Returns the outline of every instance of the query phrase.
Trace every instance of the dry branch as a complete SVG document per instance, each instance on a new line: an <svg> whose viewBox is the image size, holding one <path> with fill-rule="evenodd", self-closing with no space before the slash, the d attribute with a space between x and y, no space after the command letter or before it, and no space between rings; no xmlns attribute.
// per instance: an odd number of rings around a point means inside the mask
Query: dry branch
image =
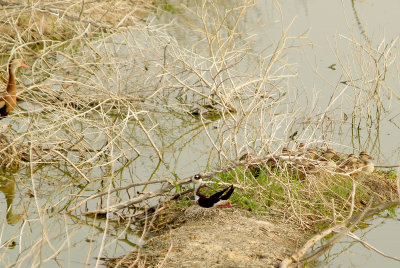
<svg viewBox="0 0 400 268"><path fill-rule="evenodd" d="M372 250L380 254L385 257L398 261L400 261L400 258L392 256L391 256L372 246L372 245L361 239L353 233L351 232L350 232L346 235L349 237L350 237L359 242L366 248L369 250Z"/></svg>
<svg viewBox="0 0 400 268"><path fill-rule="evenodd" d="M280 264L279 268L284 268L288 267L293 263L301 263L314 261L317 258L336 243L342 238L349 233L354 226L364 217L375 213L387 207L400 204L397 202L388 202L384 204L378 206L374 208L370 208L372 203L372 199L371 199L366 209L363 210L360 214L352 216L345 221L342 222L315 235L304 244L300 249L295 252L290 256L284 259ZM312 246L325 237L333 232L335 232L339 229L343 228L349 224L351 225L347 228L346 228L335 237L324 245L321 248L305 257L303 257Z"/></svg>
<svg viewBox="0 0 400 268"><path fill-rule="evenodd" d="M400 165L375 165L376 168L393 168L400 167Z"/></svg>
<svg viewBox="0 0 400 268"><path fill-rule="evenodd" d="M67 211L68 213L73 211L75 210L90 200L115 192L123 190L126 190L131 188L134 187L146 185L161 183L169 182L169 180L165 179L161 179L163 180L156 180L144 182L136 183L127 185L127 186L115 188L109 191L93 195L81 201L79 204L72 208Z"/></svg>
<svg viewBox="0 0 400 268"><path fill-rule="evenodd" d="M191 181L191 176L177 181L173 181L169 179L164 179L153 181L132 184L122 187L117 188L109 192L100 193L82 200L80 203L67 211L72 212L90 200L106 195L110 193L131 188L136 186L167 182L170 184L154 192L150 192L142 193L142 195L120 203L111 206L107 208L86 212L83 214L105 214L111 212L116 212L122 209L127 208L133 205L165 194L175 187L190 183ZM275 162L280 160L285 161L290 164L296 163L300 160L305 161L310 161L314 166L318 166L318 161L306 158L303 156L291 156L276 154L269 154L262 157L255 157L245 160L234 162L222 168L202 174L203 178L209 178L222 173L230 171L240 166L245 166L264 165L269 161L273 160ZM359 170L350 171L346 173L339 173L329 170L325 170L321 166L320 170L325 171L331 174L337 174L345 176L349 176ZM351 213L354 211L354 203L355 187L353 184L352 196L352 202ZM301 167L294 167L297 169L303 168ZM315 173L319 170L317 169L318 170L313 172ZM297 216L300 221L299 216Z"/></svg>
<svg viewBox="0 0 400 268"><path fill-rule="evenodd" d="M167 180L168 179L140 183L136 183L132 184L112 190L112 192L129 189L130 188L141 185L145 185L155 183L160 183L169 182L169 185L154 192L149 192L145 193L141 196L133 198L127 201L116 204L104 209L96 210L83 213L86 215L91 214L105 214L111 212L115 212L122 209L129 207L133 205L164 194L168 192L175 187L186 184L191 183L191 177L188 177L177 181ZM262 158L258 158L257 160L253 159L250 161L246 161L246 160L235 162L223 168L209 172L203 173L201 174L203 178L208 178L216 175L221 173L229 171L239 166L247 165L251 162L252 163L259 161L261 162L272 157L278 157L269 155ZM104 192L88 198L82 201L77 205L70 209L69 212L74 210L81 206L88 201L95 198L103 196L108 194L110 192Z"/></svg>

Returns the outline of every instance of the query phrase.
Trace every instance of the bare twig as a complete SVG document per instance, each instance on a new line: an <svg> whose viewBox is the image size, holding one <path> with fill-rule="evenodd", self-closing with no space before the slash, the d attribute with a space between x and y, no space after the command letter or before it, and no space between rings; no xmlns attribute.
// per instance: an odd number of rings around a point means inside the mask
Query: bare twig
<svg viewBox="0 0 400 268"><path fill-rule="evenodd" d="M369 208L372 203L372 198L366 208L360 214L352 216L345 221L338 224L330 228L326 229L314 236L310 239L298 250L289 257L286 258L281 262L279 267L282 268L289 267L290 264L294 263L298 263L311 262L317 258L334 244L336 243L352 229L364 216L371 215L385 208L390 206L397 205L399 202L389 202L381 205L374 208ZM351 225L347 228L346 228L337 236L331 240L319 249L306 257L303 257L312 246L319 241L325 237L333 232L344 227L349 224Z"/></svg>
<svg viewBox="0 0 400 268"><path fill-rule="evenodd" d="M398 261L400 261L400 258L391 256L379 250L370 244L365 241L361 239L353 233L351 232L350 232L346 235L348 236L359 242L365 247L370 250L373 250L378 253L385 257Z"/></svg>

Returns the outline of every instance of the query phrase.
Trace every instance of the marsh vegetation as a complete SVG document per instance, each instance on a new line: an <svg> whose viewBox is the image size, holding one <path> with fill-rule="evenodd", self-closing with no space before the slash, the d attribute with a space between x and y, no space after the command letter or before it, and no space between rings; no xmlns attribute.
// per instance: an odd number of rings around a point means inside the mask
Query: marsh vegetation
<svg viewBox="0 0 400 268"><path fill-rule="evenodd" d="M352 33L336 37L332 49L340 79L321 92L306 86L292 56L300 54L306 57L314 45L308 31L293 31L295 21L287 21L278 1L267 1L271 11L271 21L259 32L253 12L259 8L255 1L192 1L188 2L104 1L70 1L56 2L43 0L33 4L28 1L0 1L1 50L5 82L7 78L7 63L10 57L21 57L31 66L29 71L20 71L18 78L18 108L1 120L0 161L2 168L0 190L5 194L4 215L0 253L2 266L27 265L49 267L78 263L83 265L162 266L182 265L189 260L182 260L193 248L174 252L174 243L160 242L168 236L168 230L177 229L171 241L197 241L192 228L215 223L228 233L246 220L258 228L251 241L272 252L267 254L233 251L227 255L231 265L275 265L321 229L344 223L344 227L355 225L354 215L364 215L368 208L399 200L396 170L383 169L367 172L362 168L349 169L343 164L348 154L366 151L380 161L379 137L381 122L395 101L394 83L398 83L398 37L374 43L364 36ZM206 179L206 193L233 184L236 189L231 199L235 209L226 211L202 211L196 217L189 213L194 210L192 176L200 172ZM274 255L273 246L256 237L264 235L276 241L276 232L291 233L279 246L280 251ZM332 161L335 168L330 167L325 154L330 147L346 155ZM160 254L152 256L141 247L147 243ZM204 244L206 228L198 228L196 233ZM210 265L221 260L210 255ZM310 150L316 150L316 160L309 156ZM342 51L340 42L345 43L346 51ZM322 75L316 67L313 72Z"/></svg>

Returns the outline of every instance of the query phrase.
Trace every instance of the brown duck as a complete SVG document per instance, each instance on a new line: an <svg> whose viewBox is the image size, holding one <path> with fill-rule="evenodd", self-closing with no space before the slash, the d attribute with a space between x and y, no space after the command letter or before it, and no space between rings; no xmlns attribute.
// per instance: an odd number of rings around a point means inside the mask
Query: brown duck
<svg viewBox="0 0 400 268"><path fill-rule="evenodd" d="M9 73L9 77L6 92L2 93L0 96L0 119L4 118L5 117L13 111L17 105L16 90L16 72L19 67L23 67L27 68L30 66L28 66L20 59L13 59L10 63L8 69Z"/></svg>

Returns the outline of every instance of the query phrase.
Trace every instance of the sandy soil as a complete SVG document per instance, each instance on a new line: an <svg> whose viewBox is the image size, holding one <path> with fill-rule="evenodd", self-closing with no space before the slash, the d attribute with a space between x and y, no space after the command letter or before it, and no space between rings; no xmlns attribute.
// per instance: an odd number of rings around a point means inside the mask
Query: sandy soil
<svg viewBox="0 0 400 268"><path fill-rule="evenodd" d="M140 253L143 266L154 266L162 264L162 267L275 267L285 257L290 254L305 241L307 235L292 224L273 223L266 217L255 215L239 209L204 209L198 206L191 206L176 219L180 222L174 229L164 230L161 234L147 241L146 245ZM138 253L133 251L122 267L136 260L139 267Z"/></svg>

